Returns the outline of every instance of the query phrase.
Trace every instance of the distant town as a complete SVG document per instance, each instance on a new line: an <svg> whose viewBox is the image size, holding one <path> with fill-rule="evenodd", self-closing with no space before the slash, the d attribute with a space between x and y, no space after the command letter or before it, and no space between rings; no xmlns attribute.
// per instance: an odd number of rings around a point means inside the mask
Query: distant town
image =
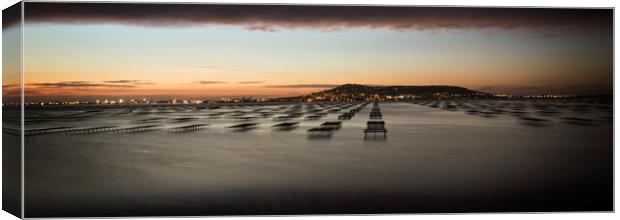
<svg viewBox="0 0 620 220"><path fill-rule="evenodd" d="M124 98L113 97L90 100L67 100L36 102L26 102L25 105L113 105L136 104L193 104L216 103L242 103L265 102L328 102L351 101L404 101L422 99L454 99L463 98L486 99L492 98L505 99L543 99L566 98L578 97L577 95L565 94L546 94L524 95L496 94L491 94L467 89L462 87L450 86L369 86L354 84L345 84L335 88L302 96L273 98L236 97L238 98L223 97L203 99L193 98ZM3 105L16 105L19 103L14 103L8 102Z"/></svg>

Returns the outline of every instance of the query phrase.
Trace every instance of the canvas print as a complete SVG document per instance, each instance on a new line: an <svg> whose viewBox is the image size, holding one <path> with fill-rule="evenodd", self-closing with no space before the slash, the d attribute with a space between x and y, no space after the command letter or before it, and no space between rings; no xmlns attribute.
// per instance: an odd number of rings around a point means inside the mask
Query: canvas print
<svg viewBox="0 0 620 220"><path fill-rule="evenodd" d="M543 8L437 7L341 5L284 5L24 2L23 30L19 19L3 24L3 37L23 34L23 103L9 101L21 93L7 92L10 87L22 92L21 81L3 77L3 111L12 106L24 106L24 129L3 117L3 140L18 143L23 135L24 217L78 217L336 214L522 212L613 211L613 8ZM19 74L16 68L5 63L2 70Z"/></svg>

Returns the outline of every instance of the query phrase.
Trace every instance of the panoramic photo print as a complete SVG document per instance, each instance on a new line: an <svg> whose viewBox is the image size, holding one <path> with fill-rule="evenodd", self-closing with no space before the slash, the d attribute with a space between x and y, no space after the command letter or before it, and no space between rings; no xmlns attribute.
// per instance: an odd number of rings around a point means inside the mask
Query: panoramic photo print
<svg viewBox="0 0 620 220"><path fill-rule="evenodd" d="M25 2L23 20L4 11L3 41L5 53L22 54L24 58L3 56L3 146L19 146L23 136L24 217L95 217L154 216L346 214L613 211L613 9L372 6L88 3L59 3ZM24 109L23 130L19 116L22 105ZM20 62L23 66L23 84L20 80Z"/></svg>

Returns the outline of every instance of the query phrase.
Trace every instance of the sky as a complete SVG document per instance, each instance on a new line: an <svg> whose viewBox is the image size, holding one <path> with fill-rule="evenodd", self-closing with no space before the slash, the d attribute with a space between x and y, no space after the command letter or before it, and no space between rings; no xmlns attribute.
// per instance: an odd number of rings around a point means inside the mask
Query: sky
<svg viewBox="0 0 620 220"><path fill-rule="evenodd" d="M184 5L85 3L29 3L25 7L24 51L25 93L34 96L180 96L225 97L237 96L278 97L305 94L348 83L375 85L452 85L496 93L611 93L613 73L613 42L612 11L599 9L475 8L372 7L241 5ZM13 27L9 24L2 32L9 33Z"/></svg>
<svg viewBox="0 0 620 220"><path fill-rule="evenodd" d="M2 39L2 79L3 85L2 89L3 103L18 103L21 99L21 75L20 71L21 57L21 39L22 37L20 29L14 27L12 28L5 28L7 27L16 26L17 24L16 20L21 17L19 5L14 5L2 11L2 22L3 26Z"/></svg>

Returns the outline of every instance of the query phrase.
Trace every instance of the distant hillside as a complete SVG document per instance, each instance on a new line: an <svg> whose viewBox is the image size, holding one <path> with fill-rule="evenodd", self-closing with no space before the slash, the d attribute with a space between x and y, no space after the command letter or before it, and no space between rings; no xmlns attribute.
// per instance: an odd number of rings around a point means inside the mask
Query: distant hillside
<svg viewBox="0 0 620 220"><path fill-rule="evenodd" d="M313 94L335 94L344 93L359 94L363 93L367 94L388 95L399 95L403 94L420 95L435 93L464 94L465 95L469 94L471 95L475 94L479 92L456 86L445 86L441 85L433 86L370 86L355 84L345 84L335 88L319 92Z"/></svg>
<svg viewBox="0 0 620 220"><path fill-rule="evenodd" d="M464 88L463 87L439 85L433 86L371 86L356 84L345 84L334 88L318 92L303 96L290 97L286 98L281 98L281 100L306 100L310 99L317 100L363 100L371 98L392 99L392 97L411 98L414 96L421 97L443 97L466 96L490 96L489 94Z"/></svg>

